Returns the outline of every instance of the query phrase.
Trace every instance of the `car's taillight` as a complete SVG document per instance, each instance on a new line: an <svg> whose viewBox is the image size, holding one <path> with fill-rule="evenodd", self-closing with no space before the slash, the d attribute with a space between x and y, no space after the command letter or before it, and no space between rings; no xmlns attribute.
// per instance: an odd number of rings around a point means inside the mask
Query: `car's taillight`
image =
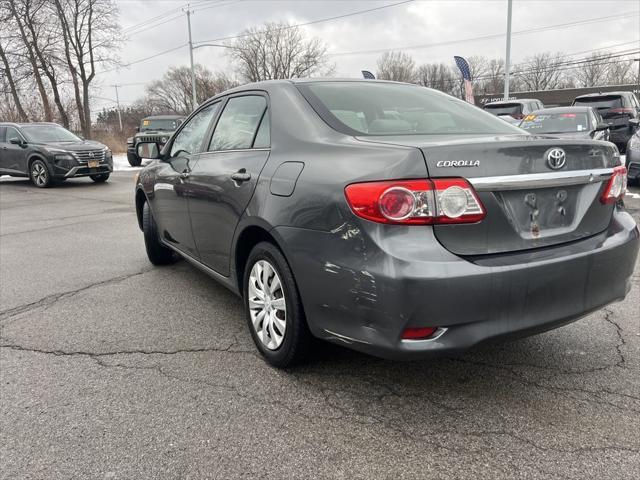
<svg viewBox="0 0 640 480"><path fill-rule="evenodd" d="M605 188L601 197L601 202L605 204L613 203L620 199L625 193L627 185L627 172L626 167L622 166L614 167L614 171Z"/></svg>
<svg viewBox="0 0 640 480"><path fill-rule="evenodd" d="M609 114L613 113L616 114L626 114L633 115L634 113L634 109L632 108L613 108L608 110L606 113Z"/></svg>
<svg viewBox="0 0 640 480"><path fill-rule="evenodd" d="M436 224L473 223L481 220L487 215L473 188L464 178L448 178L446 179L383 181L351 184L345 188L345 196L353 212L360 217L379 223L394 224Z"/></svg>

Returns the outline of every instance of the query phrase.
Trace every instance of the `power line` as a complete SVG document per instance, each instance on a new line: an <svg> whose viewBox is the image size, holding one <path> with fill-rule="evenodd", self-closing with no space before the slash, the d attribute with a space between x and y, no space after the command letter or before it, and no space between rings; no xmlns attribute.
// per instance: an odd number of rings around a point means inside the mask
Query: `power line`
<svg viewBox="0 0 640 480"><path fill-rule="evenodd" d="M109 69L97 73L101 74L117 70L124 67L128 67L132 65L147 61L165 54L175 51L188 45L188 43L185 43L172 48L162 51L150 56L144 58L129 62L123 65Z"/></svg>
<svg viewBox="0 0 640 480"><path fill-rule="evenodd" d="M504 36L504 33L497 33L468 38L434 43L395 47L380 49L364 50L347 52L329 53L328 56L341 56L369 54L388 52L396 50L410 50L427 48L468 42L489 39L500 38ZM512 35L521 35L543 31L589 24L610 21L621 18L631 17L637 15L640 11L631 11L615 15L581 20L577 21L532 28L513 32Z"/></svg>
<svg viewBox="0 0 640 480"><path fill-rule="evenodd" d="M315 20L291 25L287 25L277 29L279 31L321 23L332 21L353 16L358 15L393 7L413 2L415 0L403 0L403 1L362 10L356 11L349 13ZM244 33L236 35L211 39L203 40L195 43L215 42L241 38L253 35L252 33Z"/></svg>

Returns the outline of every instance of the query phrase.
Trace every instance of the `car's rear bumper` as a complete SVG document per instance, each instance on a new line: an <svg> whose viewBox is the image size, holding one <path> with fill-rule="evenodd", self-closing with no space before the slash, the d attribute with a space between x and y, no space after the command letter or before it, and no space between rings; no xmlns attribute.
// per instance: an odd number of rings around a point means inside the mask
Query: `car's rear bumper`
<svg viewBox="0 0 640 480"><path fill-rule="evenodd" d="M439 244L428 227L394 227L370 224L362 229L348 223L333 232L322 232L285 227L275 229L294 271L311 331L318 337L347 345L352 348L385 358L406 359L460 351L489 340L513 336L521 336L553 328L577 319L607 304L624 298L628 291L640 244L638 228L629 214L616 210L609 229L596 236L561 246L508 255L499 255L465 259L452 254ZM401 335L405 327L431 326L440 328L434 340L402 341Z"/></svg>

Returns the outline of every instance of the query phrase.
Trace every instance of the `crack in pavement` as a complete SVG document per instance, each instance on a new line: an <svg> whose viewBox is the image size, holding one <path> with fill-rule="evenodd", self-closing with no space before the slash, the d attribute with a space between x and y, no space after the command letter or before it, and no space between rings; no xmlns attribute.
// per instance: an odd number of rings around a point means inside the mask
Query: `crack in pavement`
<svg viewBox="0 0 640 480"><path fill-rule="evenodd" d="M149 268L133 273L114 277L87 285L76 289L49 295L33 302L8 309L0 312L0 322L7 320L23 313L43 307L48 307L65 298L70 297L87 290L97 287L117 283L149 272L154 269ZM0 325L3 327L7 326L9 322Z"/></svg>

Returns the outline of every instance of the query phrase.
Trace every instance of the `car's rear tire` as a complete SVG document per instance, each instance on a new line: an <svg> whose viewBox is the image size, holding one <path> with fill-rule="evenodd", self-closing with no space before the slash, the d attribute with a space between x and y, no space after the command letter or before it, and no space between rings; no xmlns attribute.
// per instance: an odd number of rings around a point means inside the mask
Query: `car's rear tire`
<svg viewBox="0 0 640 480"><path fill-rule="evenodd" d="M91 180L92 180L97 183L103 183L107 181L109 179L110 175L109 173L104 173L100 174L90 175Z"/></svg>
<svg viewBox="0 0 640 480"><path fill-rule="evenodd" d="M31 181L36 187L41 188L46 188L51 186L53 182L51 176L51 175L45 162L39 159L35 159L30 165L29 170L29 176Z"/></svg>
<svg viewBox="0 0 640 480"><path fill-rule="evenodd" d="M136 155L131 153L127 153L127 157L129 164L133 167L137 167L141 165L142 161L142 159Z"/></svg>
<svg viewBox="0 0 640 480"><path fill-rule="evenodd" d="M246 318L254 343L267 362L278 368L284 368L303 362L308 356L312 339L307 324L302 304L292 272L286 260L278 248L267 242L261 242L254 247L249 255L245 268L243 283L243 294Z"/></svg>
<svg viewBox="0 0 640 480"><path fill-rule="evenodd" d="M145 202L143 206L143 212L142 221L145 244L147 254L150 262L155 265L164 265L174 263L176 260L176 255L172 250L166 247L160 242L156 224L149 206L148 202Z"/></svg>

